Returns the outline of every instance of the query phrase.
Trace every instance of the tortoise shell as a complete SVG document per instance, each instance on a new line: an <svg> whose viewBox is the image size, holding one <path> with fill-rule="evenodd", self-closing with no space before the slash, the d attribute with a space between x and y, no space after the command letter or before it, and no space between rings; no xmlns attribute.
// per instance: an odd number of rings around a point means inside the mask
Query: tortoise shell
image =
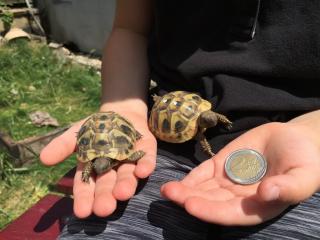
<svg viewBox="0 0 320 240"><path fill-rule="evenodd" d="M77 138L77 157L80 162L88 162L98 158L104 158L108 157L120 161L127 159L134 151L134 145L139 133L134 129L133 125L124 118L118 114L110 111L111 112L101 112L93 114L90 118L86 120L79 130Z"/></svg>
<svg viewBox="0 0 320 240"><path fill-rule="evenodd" d="M198 94L182 91L174 91L158 98L152 107L148 123L151 131L158 139L168 142L175 143L181 143L194 138L198 131L198 119L201 113L205 111L210 110L212 106L210 102L201 98Z"/></svg>

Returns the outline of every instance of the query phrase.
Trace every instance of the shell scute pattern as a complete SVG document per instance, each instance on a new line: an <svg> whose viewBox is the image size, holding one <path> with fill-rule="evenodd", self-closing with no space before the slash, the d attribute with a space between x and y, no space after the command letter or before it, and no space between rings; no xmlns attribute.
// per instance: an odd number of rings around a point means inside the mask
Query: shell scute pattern
<svg viewBox="0 0 320 240"><path fill-rule="evenodd" d="M165 98L160 101L157 102L155 108L156 106L158 110L161 111L165 111L167 110L169 105L170 105L172 99L168 97L169 98Z"/></svg>
<svg viewBox="0 0 320 240"><path fill-rule="evenodd" d="M129 155L133 153L134 147L137 137L137 133L132 124L119 115L113 112L107 112L105 113L97 113L93 115L83 124L78 133L77 140L78 151L77 152L79 161L84 162L88 162L93 160L96 158L103 158L108 157L119 161L127 159Z"/></svg>
<svg viewBox="0 0 320 240"><path fill-rule="evenodd" d="M196 94L183 91L176 91L167 94L157 100L152 109L149 120L149 127L155 136L162 140L169 142L175 143L184 142L189 140L193 138L197 133L198 128L198 124L197 120L200 114L205 111L210 110L212 106L210 102L206 101Z"/></svg>

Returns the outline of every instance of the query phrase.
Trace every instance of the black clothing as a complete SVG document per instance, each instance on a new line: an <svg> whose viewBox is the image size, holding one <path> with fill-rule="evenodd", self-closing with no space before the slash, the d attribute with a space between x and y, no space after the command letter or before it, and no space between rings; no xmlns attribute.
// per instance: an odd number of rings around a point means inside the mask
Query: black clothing
<svg viewBox="0 0 320 240"><path fill-rule="evenodd" d="M149 55L151 71L151 77L159 84L160 93L175 90L185 90L199 93L213 103L215 111L225 114L234 124L233 130L228 131L220 127L209 129L206 133L215 151L246 130L261 124L273 121L287 121L296 116L313 110L320 109L320 92L317 86L320 82L320 0L302 0L215 0L183 1L157 0L155 4L155 24L150 42ZM190 158L190 154L200 161L207 158L198 149L193 142L178 145L160 143L160 149L164 150L163 154L172 155L184 154Z"/></svg>

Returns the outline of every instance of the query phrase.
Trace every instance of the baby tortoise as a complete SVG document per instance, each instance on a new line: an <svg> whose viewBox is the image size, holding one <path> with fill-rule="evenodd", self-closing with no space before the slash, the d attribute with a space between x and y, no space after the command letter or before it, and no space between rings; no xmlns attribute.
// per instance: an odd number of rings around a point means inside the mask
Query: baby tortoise
<svg viewBox="0 0 320 240"><path fill-rule="evenodd" d="M89 119L87 119L81 127L77 137L77 160L85 164L82 174L82 182L89 182L89 178L93 169L98 175L103 173L118 165L122 162L134 162L143 157L145 153L142 150L134 151L134 147L137 140L139 140L142 136L133 126L130 122L115 112L110 111L108 112L101 112L93 114Z"/></svg>
<svg viewBox="0 0 320 240"><path fill-rule="evenodd" d="M153 98L155 102L152 108L148 122L150 130L158 139L172 143L182 143L194 138L198 139L204 151L211 156L214 155L210 145L203 134L207 128L216 126L218 122L223 123L229 130L233 124L227 118L226 116L212 111L212 106L210 102L201 98L198 94L182 91L175 91L166 94L161 97L154 95Z"/></svg>

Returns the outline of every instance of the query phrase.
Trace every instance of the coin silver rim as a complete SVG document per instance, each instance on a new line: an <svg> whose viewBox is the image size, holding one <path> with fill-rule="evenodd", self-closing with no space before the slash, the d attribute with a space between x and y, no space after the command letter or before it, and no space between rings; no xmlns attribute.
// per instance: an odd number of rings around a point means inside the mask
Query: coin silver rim
<svg viewBox="0 0 320 240"><path fill-rule="evenodd" d="M225 163L225 171L230 180L231 180L236 183L238 183L242 185L248 185L253 184L257 182L263 178L266 173L267 169L267 162L265 158L262 154L255 150L251 149L240 149L235 151L234 151L227 156ZM253 154L257 157L261 164L261 169L256 176L248 179L242 179L234 175L230 169L230 165L232 161L232 158L242 152L245 153L249 153Z"/></svg>

